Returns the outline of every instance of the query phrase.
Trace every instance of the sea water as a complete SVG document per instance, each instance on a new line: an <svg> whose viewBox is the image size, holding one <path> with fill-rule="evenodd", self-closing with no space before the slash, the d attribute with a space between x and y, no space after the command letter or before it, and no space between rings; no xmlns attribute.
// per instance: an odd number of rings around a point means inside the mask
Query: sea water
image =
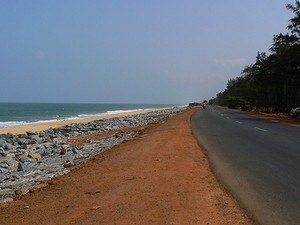
<svg viewBox="0 0 300 225"><path fill-rule="evenodd" d="M82 103L78 104L68 103L0 103L0 127L2 127L32 123L41 122L48 122L83 118L87 118L95 116L120 113L146 109L168 107L175 105L166 105L158 104L160 105L150 104L100 104Z"/></svg>

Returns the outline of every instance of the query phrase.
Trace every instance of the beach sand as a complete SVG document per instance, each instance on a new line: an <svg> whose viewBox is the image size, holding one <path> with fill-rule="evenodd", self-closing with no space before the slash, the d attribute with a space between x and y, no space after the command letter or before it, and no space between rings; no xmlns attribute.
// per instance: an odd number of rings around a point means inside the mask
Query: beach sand
<svg viewBox="0 0 300 225"><path fill-rule="evenodd" d="M21 134L26 133L26 131L38 132L41 131L51 128L61 127L62 126L77 123L87 123L95 120L104 119L127 116L130 115L134 115L159 110L168 109L166 108L153 108L155 109L150 109L131 111L130 112L111 114L98 116L86 118L79 119L67 120L51 122L46 122L34 123L22 125L3 127L0 128L0 134L10 133L15 134Z"/></svg>

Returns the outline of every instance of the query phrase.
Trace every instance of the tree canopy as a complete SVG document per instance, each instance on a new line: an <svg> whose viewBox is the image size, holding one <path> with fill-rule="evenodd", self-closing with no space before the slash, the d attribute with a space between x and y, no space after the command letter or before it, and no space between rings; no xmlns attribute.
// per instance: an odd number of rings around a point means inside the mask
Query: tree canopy
<svg viewBox="0 0 300 225"><path fill-rule="evenodd" d="M274 35L272 45L269 50L269 54L262 52L258 52L256 59L254 63L245 67L242 71L240 76L234 79L229 80L225 91L218 93L216 98L219 104L224 105L229 105L233 107L242 106L246 104L249 105L249 108L254 108L261 111L282 112L286 112L295 107L300 107L300 1L296 1L294 5L290 4L286 4L286 8L294 13L294 17L290 19L287 28L287 33Z"/></svg>

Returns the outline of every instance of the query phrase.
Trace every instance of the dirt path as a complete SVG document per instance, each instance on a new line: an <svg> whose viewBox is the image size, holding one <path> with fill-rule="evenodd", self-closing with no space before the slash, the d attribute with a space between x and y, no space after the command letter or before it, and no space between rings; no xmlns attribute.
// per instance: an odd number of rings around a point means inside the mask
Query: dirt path
<svg viewBox="0 0 300 225"><path fill-rule="evenodd" d="M28 225L43 224L80 224L84 225L93 224L174 224L182 225L187 224L252 224L236 204L220 187L210 169L207 159L198 146L192 135L189 120L195 108L170 119L166 122L146 129L145 133L128 142L122 144L105 152L67 175L56 179L47 187L24 197L20 200L13 203L8 207L0 210L0 224L24 224Z"/></svg>

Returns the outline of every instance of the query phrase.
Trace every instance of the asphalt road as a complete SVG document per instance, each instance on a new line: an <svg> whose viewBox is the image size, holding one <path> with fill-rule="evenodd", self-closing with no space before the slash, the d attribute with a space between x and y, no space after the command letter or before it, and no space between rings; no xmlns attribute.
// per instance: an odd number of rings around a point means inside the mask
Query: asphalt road
<svg viewBox="0 0 300 225"><path fill-rule="evenodd" d="M200 144L204 149L209 158L213 169L221 183L225 186L254 220L261 224L275 225L294 224L300 224L300 128L281 124L251 116L235 112L215 106L209 106L204 109L200 109L193 115L191 120L194 134Z"/></svg>

